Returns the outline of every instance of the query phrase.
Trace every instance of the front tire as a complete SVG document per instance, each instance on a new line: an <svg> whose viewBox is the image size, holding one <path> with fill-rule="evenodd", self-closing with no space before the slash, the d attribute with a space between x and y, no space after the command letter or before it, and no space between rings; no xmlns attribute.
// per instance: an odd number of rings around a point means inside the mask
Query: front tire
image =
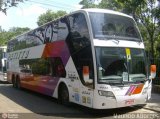
<svg viewBox="0 0 160 119"><path fill-rule="evenodd" d="M59 100L61 104L68 105L69 103L69 93L67 88L65 84L61 84L59 89L58 100Z"/></svg>

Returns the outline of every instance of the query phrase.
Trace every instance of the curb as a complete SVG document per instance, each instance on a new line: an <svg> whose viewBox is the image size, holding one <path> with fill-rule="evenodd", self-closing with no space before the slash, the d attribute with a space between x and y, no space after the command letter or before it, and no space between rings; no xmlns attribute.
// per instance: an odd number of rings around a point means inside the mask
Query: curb
<svg viewBox="0 0 160 119"><path fill-rule="evenodd" d="M155 112L160 113L160 110L153 109L153 108L146 107L142 108L145 109L150 110Z"/></svg>

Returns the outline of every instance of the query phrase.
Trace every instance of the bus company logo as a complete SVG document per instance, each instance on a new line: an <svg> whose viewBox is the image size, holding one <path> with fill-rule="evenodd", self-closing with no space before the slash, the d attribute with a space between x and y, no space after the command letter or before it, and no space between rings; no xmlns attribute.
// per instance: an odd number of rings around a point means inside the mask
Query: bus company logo
<svg viewBox="0 0 160 119"><path fill-rule="evenodd" d="M30 51L31 50L25 50L23 51L16 52L12 53L9 53L8 58L8 60L19 59L27 59L29 55Z"/></svg>
<svg viewBox="0 0 160 119"><path fill-rule="evenodd" d="M82 94L86 95L90 95L90 92L86 91L82 91Z"/></svg>
<svg viewBox="0 0 160 119"><path fill-rule="evenodd" d="M102 86L101 85L100 89L104 90L109 88L107 86L103 86L102 88Z"/></svg>

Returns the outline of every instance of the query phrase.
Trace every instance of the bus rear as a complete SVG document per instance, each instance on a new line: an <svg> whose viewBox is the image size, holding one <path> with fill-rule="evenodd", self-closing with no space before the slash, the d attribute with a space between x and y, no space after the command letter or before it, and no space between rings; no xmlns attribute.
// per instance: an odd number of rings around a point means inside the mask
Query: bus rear
<svg viewBox="0 0 160 119"><path fill-rule="evenodd" d="M7 66L7 62L6 53L7 46L1 46L0 49L0 73L1 77L0 80L3 81L7 81L6 70Z"/></svg>
<svg viewBox="0 0 160 119"><path fill-rule="evenodd" d="M113 108L122 107L141 104L145 104L147 100L149 100L151 96L151 85L152 81L149 78L149 64L147 63L144 44L136 24L133 18L124 14L106 10L102 10L92 11L91 9L88 13L90 20L92 32L93 41L95 56L95 68L96 72L95 79L95 85L94 96L93 107L100 109Z"/></svg>

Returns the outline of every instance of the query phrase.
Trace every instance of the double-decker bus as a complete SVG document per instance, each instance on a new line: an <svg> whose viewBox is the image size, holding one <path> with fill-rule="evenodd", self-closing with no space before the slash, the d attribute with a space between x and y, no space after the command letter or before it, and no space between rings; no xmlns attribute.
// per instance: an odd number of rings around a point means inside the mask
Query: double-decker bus
<svg viewBox="0 0 160 119"><path fill-rule="evenodd" d="M72 102L88 107L96 109L100 109L115 108L141 104L145 104L148 99L150 99L151 93L151 78L153 77L148 69L149 66L146 59L144 44L141 35L133 18L125 14L109 10L99 9L82 9L55 20L17 37L8 42L8 61L7 78L9 82L13 83L13 87L19 88L21 87L57 98L63 103ZM155 68L152 66L152 75L155 71Z"/></svg>
<svg viewBox="0 0 160 119"><path fill-rule="evenodd" d="M6 69L7 63L6 54L7 46L0 46L0 81L7 81Z"/></svg>

